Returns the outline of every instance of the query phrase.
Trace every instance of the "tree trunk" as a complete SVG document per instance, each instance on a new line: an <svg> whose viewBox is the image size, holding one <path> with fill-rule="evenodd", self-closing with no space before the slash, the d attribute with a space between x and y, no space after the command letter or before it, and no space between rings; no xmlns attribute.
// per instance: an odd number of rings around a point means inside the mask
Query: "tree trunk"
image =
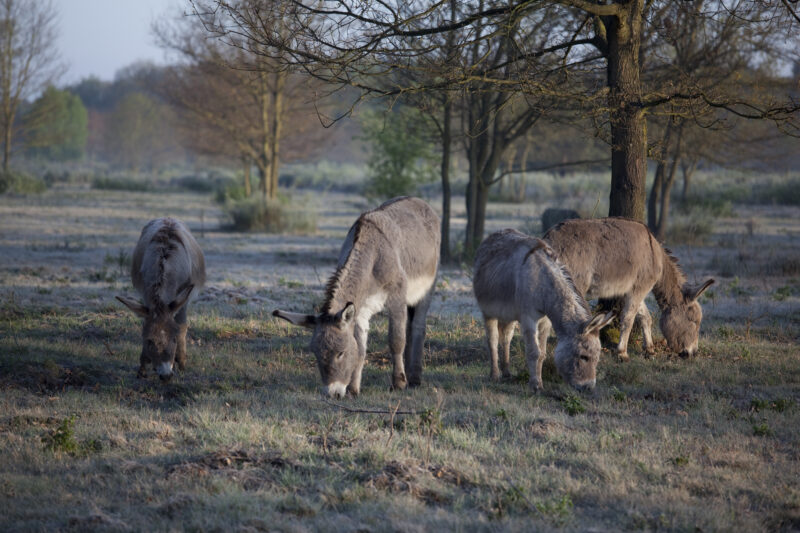
<svg viewBox="0 0 800 533"><path fill-rule="evenodd" d="M683 177L683 184L681 198L682 203L687 201L688 193L693 175L696 169L698 163L697 159L693 158L690 162L684 161L681 165Z"/></svg>
<svg viewBox="0 0 800 533"><path fill-rule="evenodd" d="M442 206L440 259L441 263L448 263L450 260L450 248L449 237L450 229L451 195L450 177L452 134L451 128L452 116L452 104L448 99L445 104L444 109L442 136L441 184L442 186Z"/></svg>
<svg viewBox="0 0 800 533"><path fill-rule="evenodd" d="M520 203L524 202L526 197L526 185L528 157L530 152L531 144L526 141L521 157L520 165L521 165L518 181L516 197L516 201Z"/></svg>
<svg viewBox="0 0 800 533"><path fill-rule="evenodd" d="M8 124L4 124L4 140L3 163L3 173L7 172L10 158L10 149L12 137L12 127L10 123L6 123Z"/></svg>
<svg viewBox="0 0 800 533"><path fill-rule="evenodd" d="M286 79L286 73L282 71L275 73L274 85L272 89L271 102L272 112L271 116L270 141L270 199L276 198L278 189L280 137L282 133L282 125L284 101L284 91Z"/></svg>
<svg viewBox="0 0 800 533"><path fill-rule="evenodd" d="M658 209L660 204L660 195L662 191L664 180L664 176L666 169L666 161L670 143L673 124L672 120L668 120L664 133L661 145L662 147L655 173L648 200L647 219L648 228L655 233L658 227L659 215Z"/></svg>
<svg viewBox="0 0 800 533"><path fill-rule="evenodd" d="M679 128L675 148L672 154L672 160L669 172L665 177L662 184L661 197L661 203L659 212L658 223L655 231L655 235L659 241L663 241L665 237L668 223L671 189L675 179L677 168L681 155L681 145L683 129L683 124Z"/></svg>
<svg viewBox="0 0 800 533"><path fill-rule="evenodd" d="M246 159L243 164L244 178L244 184L245 194L248 198L252 195L251 178L251 162Z"/></svg>
<svg viewBox="0 0 800 533"><path fill-rule="evenodd" d="M643 0L632 0L625 4L619 4L622 8L619 16L604 17L608 41L607 56L607 76L608 80L612 151L612 175L610 197L609 216L620 216L644 222L646 195L646 123L641 103L641 92L639 54L642 24Z"/></svg>

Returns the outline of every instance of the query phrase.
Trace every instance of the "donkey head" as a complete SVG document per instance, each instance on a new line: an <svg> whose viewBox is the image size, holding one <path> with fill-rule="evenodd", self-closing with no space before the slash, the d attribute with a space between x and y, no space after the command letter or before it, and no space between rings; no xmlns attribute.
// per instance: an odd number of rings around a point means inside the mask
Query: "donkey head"
<svg viewBox="0 0 800 533"><path fill-rule="evenodd" d="M684 286L682 290L682 297L677 303L664 308L660 321L660 327L670 349L682 357L689 357L696 353L698 346L700 324L702 320L702 310L697 300L710 285L714 283L714 279L709 279L698 287Z"/></svg>
<svg viewBox="0 0 800 533"><path fill-rule="evenodd" d="M559 338L554 355L554 359L559 373L565 381L578 390L593 390L596 383L596 370L601 351L601 344L599 338L599 331L611 322L616 314L612 311L604 315L600 314L595 316L580 328L575 337Z"/></svg>
<svg viewBox="0 0 800 533"><path fill-rule="evenodd" d="M343 309L334 314L324 313L317 315L311 315L275 310L272 315L298 325L313 329L312 338L310 348L316 358L323 384L322 393L330 397L341 398L345 396L348 385L351 381L359 365L359 351L355 336L355 305L349 301Z"/></svg>
<svg viewBox="0 0 800 533"><path fill-rule="evenodd" d="M188 301L194 286L190 284L181 289L174 300L168 304L157 305L152 308L134 300L121 296L115 296L118 300L138 315L144 318L142 337L143 344L141 361L143 365L149 361L161 380L166 381L172 378L177 346L181 327L174 318ZM139 371L144 372L144 365Z"/></svg>

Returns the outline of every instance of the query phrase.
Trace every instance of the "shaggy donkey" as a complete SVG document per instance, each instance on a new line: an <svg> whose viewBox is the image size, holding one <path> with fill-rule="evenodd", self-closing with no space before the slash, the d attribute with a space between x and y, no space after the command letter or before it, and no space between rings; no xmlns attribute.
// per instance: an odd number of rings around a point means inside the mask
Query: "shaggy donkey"
<svg viewBox="0 0 800 533"><path fill-rule="evenodd" d="M182 370L186 363L187 303L194 289L200 289L205 282L205 268L204 257L199 245L182 222L172 218L160 218L148 222L144 227L133 253L131 271L133 285L142 296L143 303L121 296L115 296L118 300L144 319L142 337L143 345L140 360L139 377L145 377L149 363L163 381L172 378L174 363Z"/></svg>
<svg viewBox="0 0 800 533"><path fill-rule="evenodd" d="M596 381L596 368L600 354L599 330L613 319L614 313L592 317L586 302L576 290L567 270L543 241L511 229L506 229L492 234L482 242L476 253L473 281L473 287L480 308L484 316L491 360L491 378L497 380L500 376L497 347L498 330L503 342L502 372L505 377L510 376L510 346L516 323L520 323L525 344L530 388L539 391L542 386L541 371L546 352L546 337L539 334L536 326L544 316L550 319L558 337L554 358L559 373L566 382L578 389L593 389Z"/></svg>
<svg viewBox="0 0 800 533"><path fill-rule="evenodd" d="M390 200L374 210L363 213L351 227L340 252L337 269L329 281L321 314L315 315L274 310L273 314L294 324L314 329L310 347L316 357L324 387L323 392L332 397L344 397L347 391L356 396L360 391L361 376L366 357L367 339L370 318L386 306L389 316L389 346L393 361L392 387L399 389L420 384L422 369L422 354L426 317L438 268L440 240L440 219L425 202L416 198L402 197Z"/></svg>
<svg viewBox="0 0 800 533"><path fill-rule="evenodd" d="M654 351L651 333L652 320L643 299L652 290L661 311L660 327L670 349L684 357L693 355L697 350L702 311L697 299L715 281L711 278L698 286L689 285L675 258L661 245L644 224L623 218L604 218L566 221L547 232L544 238L571 272L578 291L589 299L623 297L623 306L620 316L620 339L616 350L620 358L627 359L627 343L634 320L637 316L642 324L644 335L644 349L648 354ZM549 327L544 323L542 328L546 334Z"/></svg>

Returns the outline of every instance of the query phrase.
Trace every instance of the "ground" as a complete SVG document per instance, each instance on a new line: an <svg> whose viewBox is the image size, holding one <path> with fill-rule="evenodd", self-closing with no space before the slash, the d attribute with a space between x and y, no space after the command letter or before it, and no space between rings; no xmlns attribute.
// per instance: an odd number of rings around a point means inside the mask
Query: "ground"
<svg viewBox="0 0 800 533"><path fill-rule="evenodd" d="M702 298L705 316L698 356L685 361L660 348L654 358L644 359L637 341L631 344L631 361L623 364L606 351L600 362L596 392L581 396L564 385L548 361L542 395L528 392L519 336L512 345L516 379L491 383L483 329L471 291L469 265L446 265L441 271L428 324L422 387L408 391L389 391L391 366L386 354L386 321L374 320L361 396L332 402L321 399L315 361L308 351L309 333L270 317L274 307L307 312L319 303L348 226L370 203L359 196L299 191L294 196L319 212L319 231L313 236L278 236L220 231L220 211L206 195L186 193L102 191L66 184L34 197L0 197L0 509L0 530L17 530L422 531L437 530L800 530L800 208L739 206L716 222L704 244L673 246L691 282L714 276L718 281ZM117 294L134 295L127 271L131 250L145 221L168 214L185 220L207 254L208 283L189 309L189 368L170 383L135 378L141 341L139 319L112 298ZM491 204L487 230L511 226L538 232L537 218L545 204ZM456 212L454 239L463 223L463 212Z"/></svg>

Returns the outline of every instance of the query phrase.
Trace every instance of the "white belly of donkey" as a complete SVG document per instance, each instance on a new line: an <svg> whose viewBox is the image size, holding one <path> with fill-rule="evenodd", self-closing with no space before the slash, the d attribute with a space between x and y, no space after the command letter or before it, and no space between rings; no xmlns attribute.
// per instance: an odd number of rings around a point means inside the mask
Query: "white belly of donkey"
<svg viewBox="0 0 800 533"><path fill-rule="evenodd" d="M406 294L406 304L411 307L413 307L421 301L430 290L435 280L435 276L430 277L422 277L408 280Z"/></svg>

